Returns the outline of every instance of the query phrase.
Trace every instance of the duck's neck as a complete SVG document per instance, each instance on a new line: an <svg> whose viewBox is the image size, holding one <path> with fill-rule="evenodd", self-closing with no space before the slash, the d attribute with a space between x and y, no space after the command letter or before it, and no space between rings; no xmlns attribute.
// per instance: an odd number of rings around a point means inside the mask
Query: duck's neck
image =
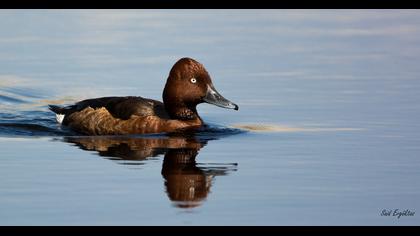
<svg viewBox="0 0 420 236"><path fill-rule="evenodd" d="M184 105L180 106L179 105L175 107L171 106L166 106L166 104L165 103L165 108L169 115L171 119L184 120L200 120L201 122L201 119L197 112L196 107L197 106L188 106Z"/></svg>

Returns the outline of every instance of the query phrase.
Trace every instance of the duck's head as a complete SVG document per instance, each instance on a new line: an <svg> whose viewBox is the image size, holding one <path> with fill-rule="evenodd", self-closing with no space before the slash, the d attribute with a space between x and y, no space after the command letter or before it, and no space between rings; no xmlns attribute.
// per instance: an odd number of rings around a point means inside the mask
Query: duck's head
<svg viewBox="0 0 420 236"><path fill-rule="evenodd" d="M171 70L163 92L163 99L166 109L171 117L178 119L194 119L196 115L196 106L201 103L208 103L225 108L238 110L238 105L237 105L223 97L215 88L213 84L210 76L202 64L191 58L182 58L175 63Z"/></svg>

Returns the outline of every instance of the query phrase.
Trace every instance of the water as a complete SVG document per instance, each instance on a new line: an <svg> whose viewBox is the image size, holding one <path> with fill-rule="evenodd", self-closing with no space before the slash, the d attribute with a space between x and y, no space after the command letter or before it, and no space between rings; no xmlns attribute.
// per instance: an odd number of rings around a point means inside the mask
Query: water
<svg viewBox="0 0 420 236"><path fill-rule="evenodd" d="M0 10L0 225L418 225L420 221L419 157L420 83L420 12L415 10L89 10ZM159 100L170 68L176 60L185 56L195 58L206 66L218 91L241 107L238 112L204 104L198 107L199 113L210 126L195 134L98 137L80 136L58 125L46 104L68 104L82 99L102 96L137 95ZM381 216L382 210L414 211L414 216Z"/></svg>

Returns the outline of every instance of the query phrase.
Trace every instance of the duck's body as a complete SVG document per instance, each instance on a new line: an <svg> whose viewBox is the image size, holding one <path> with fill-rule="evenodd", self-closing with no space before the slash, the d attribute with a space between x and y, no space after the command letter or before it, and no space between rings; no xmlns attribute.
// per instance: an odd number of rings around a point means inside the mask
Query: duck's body
<svg viewBox="0 0 420 236"><path fill-rule="evenodd" d="M196 110L196 105L202 102L206 102L227 108L238 109L237 105L232 103L221 96L214 88L207 72L201 64L189 58L183 58L174 65L171 71L164 90L163 95L164 103L151 99L131 96L125 97L106 97L84 100L72 105L65 107L61 107L50 105L50 109L58 115L62 117L61 122L73 130L82 133L90 135L144 134L149 133L175 132L179 130L199 128L203 123Z"/></svg>
<svg viewBox="0 0 420 236"><path fill-rule="evenodd" d="M73 130L81 133L93 135L139 134L169 132L174 132L178 130L192 128L190 129L199 128L203 123L199 116L194 119L183 120L171 119L169 115L166 111L163 103L159 101L140 97L129 96L127 97L106 97L84 100L79 102L74 105L62 108L55 106L49 108L58 114L65 115L61 123L67 126Z"/></svg>

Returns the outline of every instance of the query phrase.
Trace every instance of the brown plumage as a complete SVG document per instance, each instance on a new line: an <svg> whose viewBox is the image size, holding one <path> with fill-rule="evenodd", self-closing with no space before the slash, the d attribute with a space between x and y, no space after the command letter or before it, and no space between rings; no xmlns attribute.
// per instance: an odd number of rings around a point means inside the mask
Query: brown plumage
<svg viewBox="0 0 420 236"><path fill-rule="evenodd" d="M190 58L182 58L172 67L163 92L163 103L155 100L139 97L127 96L129 97L106 97L84 100L70 106L65 107L61 107L50 105L50 109L56 113L64 115L63 124L78 132L90 135L144 134L149 133L174 132L185 129L195 129L200 127L204 123L197 112L196 107L199 103L205 102L226 108L238 110L237 105L222 97L215 89L208 73L202 64Z"/></svg>

